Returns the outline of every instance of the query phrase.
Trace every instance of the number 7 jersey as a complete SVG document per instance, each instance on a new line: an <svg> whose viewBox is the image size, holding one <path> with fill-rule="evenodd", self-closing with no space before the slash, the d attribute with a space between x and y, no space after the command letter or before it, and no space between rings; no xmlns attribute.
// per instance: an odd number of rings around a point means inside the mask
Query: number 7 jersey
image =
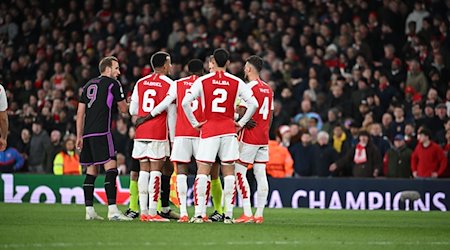
<svg viewBox="0 0 450 250"><path fill-rule="evenodd" d="M171 85L175 84L169 77L155 73L153 73L137 81L132 94L130 106L130 114L140 117L144 117L150 113L154 108L157 105L165 98ZM168 134L167 113L165 110L163 113L144 123L136 129L135 139L143 141L164 141L168 140Z"/></svg>
<svg viewBox="0 0 450 250"><path fill-rule="evenodd" d="M258 103L258 110L254 114L252 118L257 124L255 128L250 129L244 128L239 137L241 141L247 144L256 145L268 145L269 137L270 120L272 115L273 109L273 92L269 85L259 79L247 83L247 85L252 89L254 97L255 97ZM246 106L245 102L241 101L240 106Z"/></svg>

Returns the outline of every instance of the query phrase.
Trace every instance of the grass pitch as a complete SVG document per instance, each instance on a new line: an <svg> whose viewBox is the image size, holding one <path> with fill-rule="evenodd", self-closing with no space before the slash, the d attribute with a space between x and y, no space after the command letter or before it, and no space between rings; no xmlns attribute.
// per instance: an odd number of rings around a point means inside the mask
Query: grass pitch
<svg viewBox="0 0 450 250"><path fill-rule="evenodd" d="M128 222L84 221L84 207L76 205L10 204L0 203L0 249L153 249L259 249L408 249L450 249L450 212L378 211L315 210L305 209L265 209L265 223L261 225L252 224L240 225L242 224L227 225L220 223L197 224L161 223L145 223L138 221ZM96 205L96 209L99 214L106 217L106 206ZM235 209L235 218L241 214L242 209Z"/></svg>

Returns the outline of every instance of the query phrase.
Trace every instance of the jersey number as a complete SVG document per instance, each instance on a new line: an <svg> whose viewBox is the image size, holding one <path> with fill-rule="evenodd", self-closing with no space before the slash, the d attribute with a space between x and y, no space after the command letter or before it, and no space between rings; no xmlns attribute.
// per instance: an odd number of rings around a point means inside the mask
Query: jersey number
<svg viewBox="0 0 450 250"><path fill-rule="evenodd" d="M90 85L87 89L86 95L89 100L89 103L87 104L88 108L91 108L96 99L97 91L97 85Z"/></svg>
<svg viewBox="0 0 450 250"><path fill-rule="evenodd" d="M263 120L267 120L269 112L269 99L268 97L264 97L263 103L262 104L259 110L259 114L261 114L263 119Z"/></svg>
<svg viewBox="0 0 450 250"><path fill-rule="evenodd" d="M147 89L144 93L143 95L142 108L143 111L148 113L152 111L154 109L155 105L155 101L153 97L157 96L156 95L156 90L152 89Z"/></svg>
<svg viewBox="0 0 450 250"><path fill-rule="evenodd" d="M224 113L226 112L226 108L224 107L220 107L219 104L223 104L226 101L227 97L227 91L224 89L218 88L213 91L213 96L214 94L215 98L212 102L212 112L220 113Z"/></svg>

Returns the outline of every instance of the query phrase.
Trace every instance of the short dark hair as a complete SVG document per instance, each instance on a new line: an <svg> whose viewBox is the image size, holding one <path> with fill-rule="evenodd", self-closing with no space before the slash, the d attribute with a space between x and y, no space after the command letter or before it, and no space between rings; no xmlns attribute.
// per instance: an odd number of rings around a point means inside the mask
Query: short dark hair
<svg viewBox="0 0 450 250"><path fill-rule="evenodd" d="M153 70L155 70L155 68L158 68L163 67L167 60L170 59L170 55L166 52L160 51L152 55L151 59L150 60Z"/></svg>
<svg viewBox="0 0 450 250"><path fill-rule="evenodd" d="M421 130L420 128L419 134L426 135L424 136L430 137L431 135L431 133L429 129L427 128L422 128Z"/></svg>
<svg viewBox="0 0 450 250"><path fill-rule="evenodd" d="M247 58L246 62L250 64L255 67L255 68L259 73L262 69L263 63L263 59L261 57L254 55L253 55L248 58Z"/></svg>
<svg viewBox="0 0 450 250"><path fill-rule="evenodd" d="M112 56L110 56L103 58L99 63L99 69L100 73L103 73L106 69L108 67L112 67L112 62L114 61L118 62L118 59L116 57Z"/></svg>
<svg viewBox="0 0 450 250"><path fill-rule="evenodd" d="M224 67L229 59L229 55L230 56L228 51L224 49L220 48L214 51L213 56L218 67Z"/></svg>
<svg viewBox="0 0 450 250"><path fill-rule="evenodd" d="M193 59L188 62L188 69L190 73L202 73L203 71L203 62L201 60L197 59Z"/></svg>

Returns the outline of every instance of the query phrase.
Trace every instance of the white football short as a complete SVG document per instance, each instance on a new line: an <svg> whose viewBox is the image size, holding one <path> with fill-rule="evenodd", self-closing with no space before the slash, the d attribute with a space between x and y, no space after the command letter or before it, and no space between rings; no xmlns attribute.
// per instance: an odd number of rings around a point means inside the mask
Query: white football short
<svg viewBox="0 0 450 250"><path fill-rule="evenodd" d="M169 141L144 141L134 140L134 144L132 153L132 157L135 159L149 159L152 161L165 160L165 157L170 156L170 146Z"/></svg>
<svg viewBox="0 0 450 250"><path fill-rule="evenodd" d="M239 142L239 160L244 163L250 164L257 163L266 163L269 161L268 146L269 145L254 145L248 144L241 142Z"/></svg>
<svg viewBox="0 0 450 250"><path fill-rule="evenodd" d="M174 162L187 163L191 162L191 157L197 155L199 142L200 138L188 137L175 137L172 150L171 156L170 160Z"/></svg>
<svg viewBox="0 0 450 250"><path fill-rule="evenodd" d="M228 136L205 138L206 139L200 138L199 144L198 151L195 158L199 161L204 162L210 163L214 163L217 155L222 162L233 162L239 159L239 147L237 137L234 135L226 135Z"/></svg>

